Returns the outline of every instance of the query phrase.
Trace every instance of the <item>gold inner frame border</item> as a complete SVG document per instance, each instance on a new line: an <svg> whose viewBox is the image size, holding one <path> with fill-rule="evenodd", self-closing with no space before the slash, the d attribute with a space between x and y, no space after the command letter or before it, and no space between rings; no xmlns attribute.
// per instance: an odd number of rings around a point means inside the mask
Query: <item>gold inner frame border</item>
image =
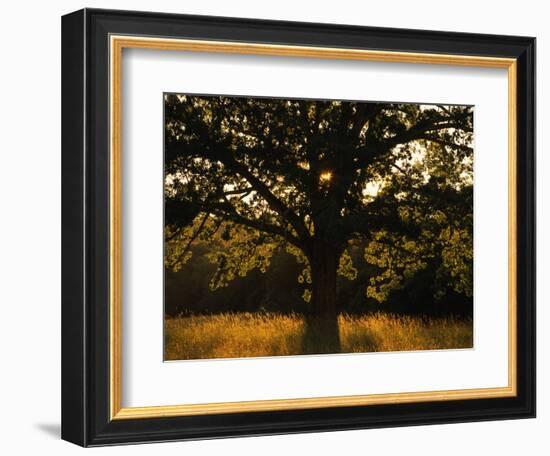
<svg viewBox="0 0 550 456"><path fill-rule="evenodd" d="M265 44L238 42L194 40L115 35L111 35L109 44L110 60L110 121L110 295L109 299L110 319L110 415L112 420L168 417L247 412L306 409L351 406L512 397L517 395L517 247L517 188L517 61L511 58L384 51L340 48ZM507 69L508 77L508 321L508 385L504 387L416 392L265 400L254 401L136 407L122 407L122 254L122 199L121 129L122 123L122 51L130 48L166 51L185 51L294 57L307 58L370 61L496 68Z"/></svg>

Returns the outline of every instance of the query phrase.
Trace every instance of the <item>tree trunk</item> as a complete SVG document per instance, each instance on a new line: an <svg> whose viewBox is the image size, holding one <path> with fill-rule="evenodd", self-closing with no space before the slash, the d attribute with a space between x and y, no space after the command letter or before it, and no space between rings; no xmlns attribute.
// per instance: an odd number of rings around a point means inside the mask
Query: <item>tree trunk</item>
<svg viewBox="0 0 550 456"><path fill-rule="evenodd" d="M338 322L338 308L336 288L337 272L341 250L338 246L324 242L314 242L309 259L311 269L312 289L312 296L310 304L310 309L305 318L305 328L303 349L305 353L336 353L341 351Z"/></svg>

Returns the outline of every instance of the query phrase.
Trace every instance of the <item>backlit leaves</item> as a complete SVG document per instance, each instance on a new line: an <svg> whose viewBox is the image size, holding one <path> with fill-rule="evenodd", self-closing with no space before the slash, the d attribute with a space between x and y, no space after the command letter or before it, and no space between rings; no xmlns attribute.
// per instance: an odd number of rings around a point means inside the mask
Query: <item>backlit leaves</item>
<svg viewBox="0 0 550 456"><path fill-rule="evenodd" d="M209 285L212 290L227 286L231 281L254 270L265 272L269 267L273 255L281 249L291 254L302 267L297 279L304 288L303 300L310 302L312 282L310 260L314 256L314 239L336 247L342 252L336 274L355 281L367 267L371 273L365 284L367 297L382 302L428 267L437 270L434 292L440 298L450 289L469 296L472 292L473 235L472 231L473 191L473 107L464 106L300 100L167 94L165 98L165 160L166 242L165 265L176 271L190 260L194 246L202 243L216 246L208 255L208 260L218 267ZM364 263L354 265L349 250L350 243L362 246Z"/></svg>

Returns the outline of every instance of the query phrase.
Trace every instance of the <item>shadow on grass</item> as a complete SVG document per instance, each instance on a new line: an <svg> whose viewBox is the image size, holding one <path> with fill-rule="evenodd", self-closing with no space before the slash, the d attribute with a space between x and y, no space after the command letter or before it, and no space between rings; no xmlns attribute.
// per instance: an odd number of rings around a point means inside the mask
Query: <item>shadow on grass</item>
<svg viewBox="0 0 550 456"><path fill-rule="evenodd" d="M342 351L341 344L338 321L337 319L313 317L306 317L304 320L302 343L302 350L300 354L324 354L339 353Z"/></svg>

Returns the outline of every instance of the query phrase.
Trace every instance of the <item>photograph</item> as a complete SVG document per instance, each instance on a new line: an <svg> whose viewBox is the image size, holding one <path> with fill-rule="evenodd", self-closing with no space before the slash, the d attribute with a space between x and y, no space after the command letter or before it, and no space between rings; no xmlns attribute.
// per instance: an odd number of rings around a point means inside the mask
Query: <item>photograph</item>
<svg viewBox="0 0 550 456"><path fill-rule="evenodd" d="M473 349L474 308L473 297L474 105L259 97L210 94L164 93L164 361L454 349Z"/></svg>

